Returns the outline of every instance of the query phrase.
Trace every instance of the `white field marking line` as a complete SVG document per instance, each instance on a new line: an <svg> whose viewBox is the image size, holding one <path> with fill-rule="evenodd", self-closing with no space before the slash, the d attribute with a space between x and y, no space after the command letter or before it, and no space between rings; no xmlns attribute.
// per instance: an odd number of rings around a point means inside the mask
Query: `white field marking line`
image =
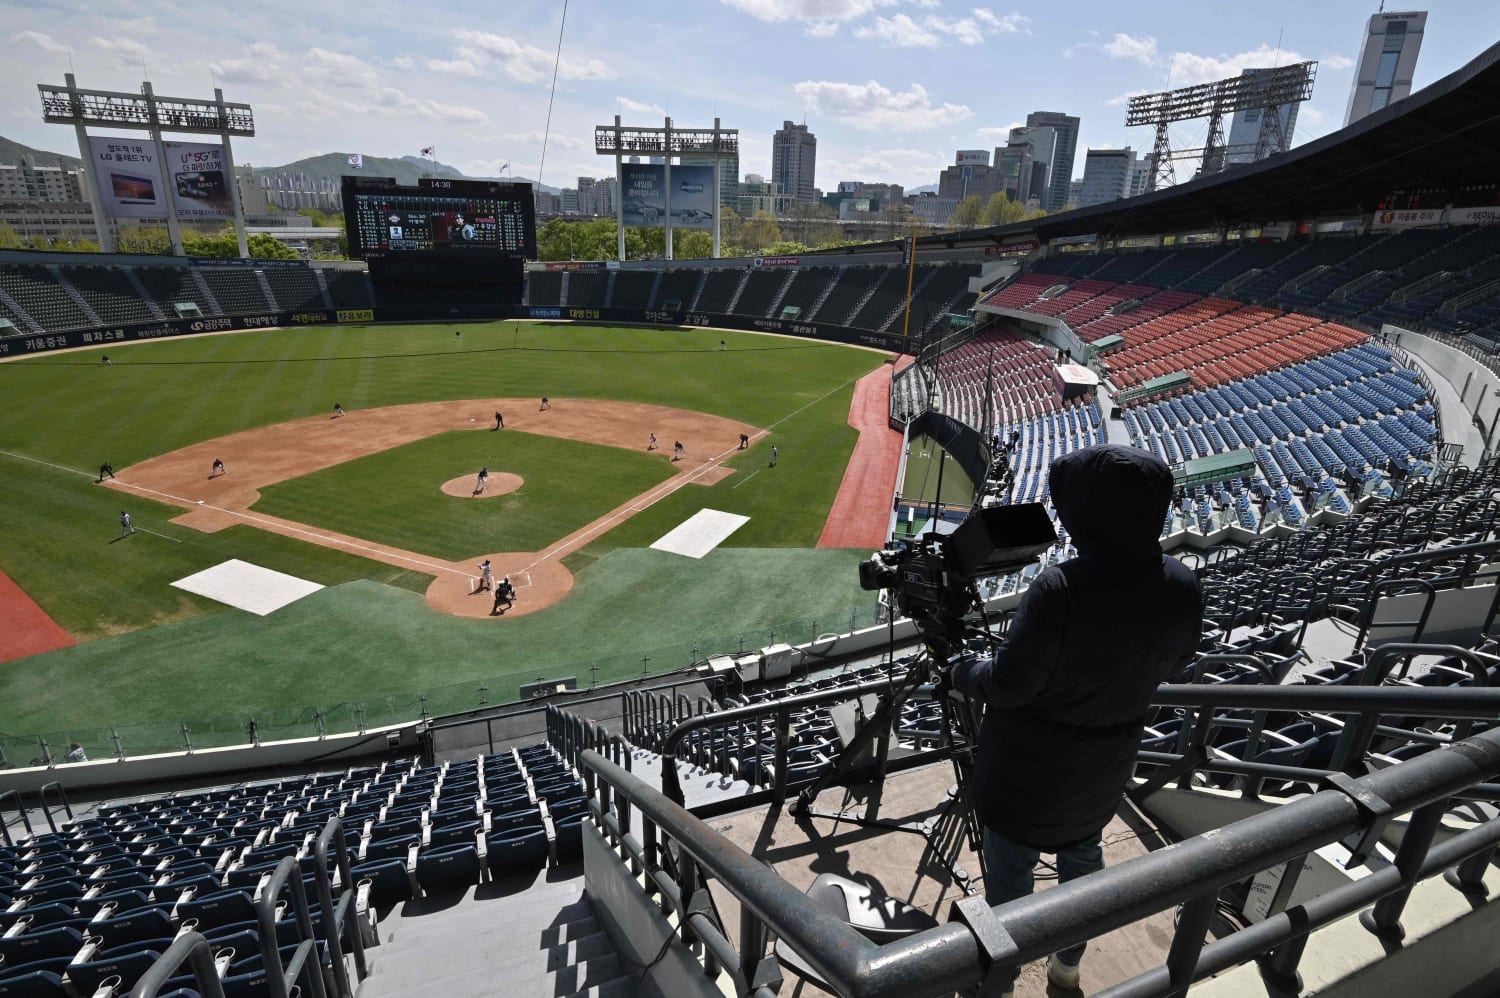
<svg viewBox="0 0 1500 998"><path fill-rule="evenodd" d="M20 460L29 462L62 471L85 477L91 480L95 480L95 475L89 472L54 464L26 455L8 451L0 450L1 454Z"/></svg>
<svg viewBox="0 0 1500 998"><path fill-rule="evenodd" d="M763 469L757 468L758 469L744 478L731 487L731 490L734 490L747 482Z"/></svg>
<svg viewBox="0 0 1500 998"><path fill-rule="evenodd" d="M294 525L293 521L277 521L195 500L190 500L167 493L115 479L121 487L161 498L196 509L206 509L216 511L258 525L272 533L283 532L317 539L324 546L351 551L368 552L377 560L392 559L418 566L426 570L464 576L468 574L450 567L397 553L392 549L383 550L363 544L356 543L328 534Z"/></svg>
<svg viewBox="0 0 1500 998"><path fill-rule="evenodd" d="M613 526L618 521L629 515L641 512L695 480L705 472L717 466L731 454L739 452L740 448L736 445L711 458L703 465L686 475L675 477L645 493L646 501L629 507L595 524L593 528L577 535L571 541L565 540L545 550L522 571L527 570L546 560L560 556L564 551L581 541ZM768 435L771 429L792 418L855 382L858 378L851 378L749 436L752 442Z"/></svg>
<svg viewBox="0 0 1500 998"><path fill-rule="evenodd" d="M149 534L177 543L182 543L179 539L171 537L143 527L136 527L135 530Z"/></svg>

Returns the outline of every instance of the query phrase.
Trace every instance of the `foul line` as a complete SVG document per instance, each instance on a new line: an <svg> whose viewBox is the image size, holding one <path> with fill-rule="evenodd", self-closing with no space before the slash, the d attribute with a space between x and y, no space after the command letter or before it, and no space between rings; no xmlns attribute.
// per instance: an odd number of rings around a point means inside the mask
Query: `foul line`
<svg viewBox="0 0 1500 998"><path fill-rule="evenodd" d="M181 543L180 539L174 538L143 527L135 527L134 529L139 532L143 532L155 536L177 543Z"/></svg>
<svg viewBox="0 0 1500 998"><path fill-rule="evenodd" d="M732 485L731 490L735 490L746 482L747 482L762 470L759 468L738 482L733 487Z"/></svg>
<svg viewBox="0 0 1500 998"><path fill-rule="evenodd" d="M248 513L200 502L131 483L118 478L110 478L120 487L159 498L187 507L186 513L198 509L208 509L260 525L269 532L299 534L319 541L324 546L379 555L375 560L394 559L432 571L460 575L468 574L447 566L433 563L399 553L392 549L382 549L358 543L329 534L293 525L293 521L271 520ZM0 450L0 454L95 480L93 474L13 452ZM138 526L137 530L180 543L179 539L169 537Z"/></svg>
<svg viewBox="0 0 1500 998"><path fill-rule="evenodd" d="M672 478L643 494L645 501L630 504L584 528L543 551L536 559L524 567L524 572L547 560L555 558L579 543L613 527L617 522L644 511L721 464L729 455L740 452L740 448L736 445L712 457L693 472ZM856 382L859 378L851 378L752 434L749 440L756 441L768 435L772 429Z"/></svg>

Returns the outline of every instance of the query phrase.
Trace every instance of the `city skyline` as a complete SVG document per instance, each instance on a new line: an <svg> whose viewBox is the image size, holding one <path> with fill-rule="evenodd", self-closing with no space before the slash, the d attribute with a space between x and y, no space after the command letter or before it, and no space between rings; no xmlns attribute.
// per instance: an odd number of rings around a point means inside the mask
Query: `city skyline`
<svg viewBox="0 0 1500 998"><path fill-rule="evenodd" d="M1340 127L1371 5L1345 1L1312 7L1272 1L1252 11L1145 4L1124 11L1092 2L1066 12L1028 5L979 7L947 0L726 0L695 7L691 18L656 0L621 8L579 1L570 8L544 165L541 145L558 28L559 5L537 1L513 4L502 28L476 22L469 6L437 3L415 24L395 4L335 2L310 8L275 2L224 12L173 1L122 0L111 5L38 6L7 3L0 47L12 69L0 83L0 133L32 146L72 153L72 135L41 123L34 83L59 82L72 64L83 87L132 91L147 77L161 94L210 95L215 84L256 109L258 135L235 143L238 161L271 166L330 151L401 156L433 144L439 158L471 175L495 175L506 161L511 172L559 187L608 172L609 162L592 151L592 128L620 114L628 121L652 125L668 114L685 127L710 124L715 115L741 132L740 174L771 175L771 134L786 120L805 122L818 138L816 185L827 192L841 180L890 181L912 188L935 184L957 149L1004 147L1010 130L1036 111L1058 111L1081 119L1072 177L1078 177L1087 148L1149 147L1150 133L1123 127L1124 103L1131 94L1236 75L1248 66L1320 59L1317 89L1296 123L1294 146ZM1455 69L1500 36L1500 13L1476 0L1423 6L1431 12L1413 84L1418 89ZM1201 145L1202 122L1173 126L1175 146ZM670 61L647 55L650 38L673 39Z"/></svg>

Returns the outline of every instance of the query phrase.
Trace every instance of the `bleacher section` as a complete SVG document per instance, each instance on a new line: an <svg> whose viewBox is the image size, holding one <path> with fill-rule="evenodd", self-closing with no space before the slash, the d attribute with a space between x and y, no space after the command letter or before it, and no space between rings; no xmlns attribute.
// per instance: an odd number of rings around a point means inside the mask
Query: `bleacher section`
<svg viewBox="0 0 1500 998"><path fill-rule="evenodd" d="M46 330L59 330L88 327L94 324L56 281L46 267L34 265L8 265L0 268L0 286L11 298Z"/></svg>
<svg viewBox="0 0 1500 998"><path fill-rule="evenodd" d="M5 885L0 993L42 996L92 995L106 976L121 975L114 995L127 991L187 924L208 938L215 951L235 954L222 971L227 995L263 993L266 988L254 897L283 857L292 856L302 870L316 934L326 931L317 898L313 842L332 816L338 816L351 857L353 882L369 881L370 901L381 912L404 900L580 858L586 802L578 779L549 746L537 743L511 752L428 768L409 762L205 792L176 794L101 808L96 816L14 846L0 847L0 882ZM300 934L290 911L276 925L276 947L295 945ZM334 885L334 897L354 884ZM325 940L318 963L329 960Z"/></svg>
<svg viewBox="0 0 1500 998"><path fill-rule="evenodd" d="M609 306L619 308L645 309L650 307L651 292L657 280L658 272L652 271L618 271L613 274L613 287L610 293Z"/></svg>
<svg viewBox="0 0 1500 998"><path fill-rule="evenodd" d="M650 302L647 307L659 309L687 310L691 307L699 287L706 275L705 271L689 269L674 269L663 273L661 283L654 301Z"/></svg>
<svg viewBox="0 0 1500 998"><path fill-rule="evenodd" d="M562 272L538 270L528 272L526 279L527 283L526 300L527 304L541 306L556 306L561 304L562 280Z"/></svg>
<svg viewBox="0 0 1500 998"><path fill-rule="evenodd" d="M254 272L245 268L225 268L203 267L198 270L217 300L222 314L230 315L269 311L271 307Z"/></svg>
<svg viewBox="0 0 1500 998"><path fill-rule="evenodd" d="M697 303L693 310L714 313L725 313L740 283L746 276L745 271L736 268L715 270L707 272ZM688 307L688 303L684 301L684 308Z"/></svg>
<svg viewBox="0 0 1500 998"><path fill-rule="evenodd" d="M792 275L789 271L776 268L750 269L746 282L734 307L735 314L765 318L777 294Z"/></svg>
<svg viewBox="0 0 1500 998"><path fill-rule="evenodd" d="M566 273L566 305L573 307L602 308L605 304L610 272L599 270L579 270Z"/></svg>
<svg viewBox="0 0 1500 998"><path fill-rule="evenodd" d="M60 274L72 286L105 323L131 323L152 321L154 316L125 269L113 267L61 267Z"/></svg>
<svg viewBox="0 0 1500 998"><path fill-rule="evenodd" d="M837 272L836 268L804 268L796 271L792 281L782 298L781 308L794 307L800 309L800 318L808 318L815 304Z"/></svg>
<svg viewBox="0 0 1500 998"><path fill-rule="evenodd" d="M147 266L135 268L135 275L167 319L176 317L175 306L179 303L195 303L204 314L211 312L212 308L193 278L193 270L187 267Z"/></svg>
<svg viewBox="0 0 1500 998"><path fill-rule="evenodd" d="M270 287L277 304L281 310L298 311L306 309L321 309L326 308L321 290L311 269L300 267L267 267L261 271Z"/></svg>

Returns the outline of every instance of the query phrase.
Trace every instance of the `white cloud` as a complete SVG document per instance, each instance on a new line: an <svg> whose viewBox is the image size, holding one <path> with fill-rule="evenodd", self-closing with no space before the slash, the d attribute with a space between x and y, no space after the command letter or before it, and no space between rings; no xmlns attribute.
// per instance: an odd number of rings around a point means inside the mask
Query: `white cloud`
<svg viewBox="0 0 1500 998"><path fill-rule="evenodd" d="M1008 140L1009 134L1012 129L1024 126L1024 122L1015 121L1007 125L998 127L988 126L977 129L977 133L981 138L991 142L1003 142Z"/></svg>
<svg viewBox="0 0 1500 998"><path fill-rule="evenodd" d="M1061 51L1062 56L1067 59L1072 59L1075 54L1075 49L1071 46L1066 46Z"/></svg>
<svg viewBox="0 0 1500 998"><path fill-rule="evenodd" d="M899 182L914 186L935 182L942 169L948 164L943 156L927 150L906 148L866 150L849 155L831 155L825 160L820 157L819 173L841 179Z"/></svg>
<svg viewBox="0 0 1500 998"><path fill-rule="evenodd" d="M890 18L877 17L873 26L862 26L855 31L856 38L879 40L896 47L935 47L939 42L938 36L932 32L921 27L906 14L898 14Z"/></svg>
<svg viewBox="0 0 1500 998"><path fill-rule="evenodd" d="M822 21L813 23L806 29L806 34L810 37L821 39L831 38L837 34L839 29L839 21Z"/></svg>
<svg viewBox="0 0 1500 998"><path fill-rule="evenodd" d="M929 16L925 22L928 26L951 36L962 44L971 45L976 45L983 41L984 33L978 21L974 18L946 19L935 16Z"/></svg>
<svg viewBox="0 0 1500 998"><path fill-rule="evenodd" d="M1105 106L1112 107L1117 107L1126 105L1132 98L1153 92L1151 89L1134 89L1106 99L1102 102Z"/></svg>
<svg viewBox="0 0 1500 998"><path fill-rule="evenodd" d="M825 81L804 81L795 85L794 90L803 100L809 111L839 119L854 127L867 130L884 129L916 130L946 126L972 117L973 112L966 106L949 103L933 106L925 87L914 83L908 91L893 91L875 81L860 84Z"/></svg>
<svg viewBox="0 0 1500 998"><path fill-rule="evenodd" d="M774 23L793 21L820 23L847 21L861 17L880 7L894 6L896 0L720 0L723 4L739 10L763 21Z"/></svg>
<svg viewBox="0 0 1500 998"><path fill-rule="evenodd" d="M1263 43L1255 49L1233 55L1205 56L1187 52L1174 52L1170 61L1170 84L1175 88L1216 81L1239 75L1243 69L1283 66L1305 61L1305 57L1293 51L1281 49Z"/></svg>
<svg viewBox="0 0 1500 998"><path fill-rule="evenodd" d="M473 62L463 59L444 60L440 59L425 59L424 66L431 71L457 76L476 77L480 75L480 70Z"/></svg>
<svg viewBox="0 0 1500 998"><path fill-rule="evenodd" d="M246 59L230 59L209 64L215 77L218 82L237 84L264 84L276 82L282 75L278 66L271 62L263 59L248 58Z"/></svg>
<svg viewBox="0 0 1500 998"><path fill-rule="evenodd" d="M622 113L637 114L650 114L660 116L666 116L666 110L661 106L646 102L637 101L627 97L619 96L617 100L619 108Z"/></svg>
<svg viewBox="0 0 1500 998"><path fill-rule="evenodd" d="M307 63L301 71L305 79L341 88L361 88L374 87L377 83L377 75L373 67L357 57L344 53L312 46L306 53Z"/></svg>
<svg viewBox="0 0 1500 998"><path fill-rule="evenodd" d="M27 30L12 35L14 41L32 45L45 52L53 54L65 54L70 51L68 47L58 42L47 34L33 30Z"/></svg>
<svg viewBox="0 0 1500 998"><path fill-rule="evenodd" d="M540 83L552 78L555 54L509 37L483 31L461 31L459 35L459 56L481 64L491 61L498 63L503 72L519 83ZM558 66L558 76L570 80L593 80L614 79L615 73L598 58L566 53Z"/></svg>
<svg viewBox="0 0 1500 998"><path fill-rule="evenodd" d="M1351 68L1354 64L1354 60L1346 56L1337 54L1326 56L1320 60L1320 68L1326 68L1334 70L1346 70Z"/></svg>
<svg viewBox="0 0 1500 998"><path fill-rule="evenodd" d="M396 68L404 70L411 70L416 68L416 60L409 56L403 55L397 57L393 60L393 64Z"/></svg>
<svg viewBox="0 0 1500 998"><path fill-rule="evenodd" d="M1133 36L1125 33L1116 33L1111 41L1103 44L1100 48L1110 57L1118 59L1134 59L1146 65L1152 65L1158 60L1158 43L1155 37L1148 35Z"/></svg>
<svg viewBox="0 0 1500 998"><path fill-rule="evenodd" d="M107 38L95 36L92 40L94 45L107 51L118 52L138 58L146 58L150 53L148 47L140 42L129 38Z"/></svg>
<svg viewBox="0 0 1500 998"><path fill-rule="evenodd" d="M1001 33L1016 33L1024 29L1026 25L1030 23L1030 18L1018 13L1013 13L1006 15L996 15L987 8L974 8L972 12L974 18L993 31Z"/></svg>

